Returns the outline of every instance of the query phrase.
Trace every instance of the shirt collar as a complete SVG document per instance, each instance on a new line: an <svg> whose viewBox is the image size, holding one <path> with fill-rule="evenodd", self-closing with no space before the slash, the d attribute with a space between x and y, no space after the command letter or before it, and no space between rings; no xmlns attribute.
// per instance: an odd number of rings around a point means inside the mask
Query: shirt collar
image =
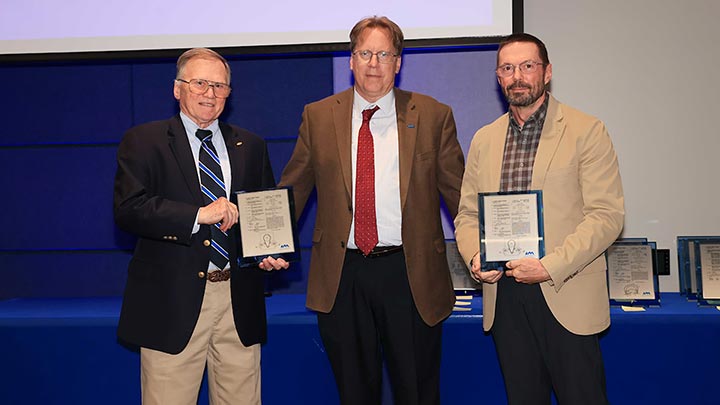
<svg viewBox="0 0 720 405"><path fill-rule="evenodd" d="M185 114L181 110L180 117L182 122L186 130L187 135L191 139L196 138L195 135L196 132L200 127ZM212 131L213 135L219 134L219 122L216 118L209 126L204 129Z"/></svg>
<svg viewBox="0 0 720 405"><path fill-rule="evenodd" d="M386 116L395 113L395 95L393 90L392 90L375 102L371 103L367 101L354 89L353 108L353 112L359 114L364 110L377 105L380 109L375 114L374 116Z"/></svg>

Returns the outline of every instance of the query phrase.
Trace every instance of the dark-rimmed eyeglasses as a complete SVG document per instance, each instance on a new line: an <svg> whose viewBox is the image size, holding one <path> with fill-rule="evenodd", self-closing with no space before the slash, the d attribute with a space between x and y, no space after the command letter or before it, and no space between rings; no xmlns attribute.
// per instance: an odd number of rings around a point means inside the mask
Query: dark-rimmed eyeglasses
<svg viewBox="0 0 720 405"><path fill-rule="evenodd" d="M188 87L191 93L197 94L201 95L207 92L208 88L212 88L215 96L219 98L227 98L231 92L231 88L228 84L216 82L211 81L203 79L193 79L189 80L177 79L175 80L181 82L188 84Z"/></svg>
<svg viewBox="0 0 720 405"><path fill-rule="evenodd" d="M518 65L515 65L507 63L499 66L496 69L496 74L500 77L507 77L512 76L515 72L516 67L524 74L531 74L536 72L539 66L545 66L545 63L528 60L523 62Z"/></svg>
<svg viewBox="0 0 720 405"><path fill-rule="evenodd" d="M398 55L393 53L389 51L383 51L373 52L369 50L358 50L352 52L353 55L359 57L361 60L369 62L373 56L376 56L379 63L387 64L388 63L392 63Z"/></svg>

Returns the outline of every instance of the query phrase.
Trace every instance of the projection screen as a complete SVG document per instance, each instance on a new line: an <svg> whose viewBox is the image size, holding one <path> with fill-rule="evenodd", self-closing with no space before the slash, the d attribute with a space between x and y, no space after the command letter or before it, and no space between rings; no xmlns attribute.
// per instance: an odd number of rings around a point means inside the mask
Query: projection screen
<svg viewBox="0 0 720 405"><path fill-rule="evenodd" d="M293 46L301 50L302 46L347 43L349 30L360 18L373 15L386 15L401 26L410 45L415 40L443 41L451 45L454 39L482 42L512 33L522 22L522 0L446 0L441 2L387 1L380 5L362 5L358 8L358 3L326 0L248 2L227 0L206 0L201 2L185 0L127 0L120 2L107 2L91 0L26 0L22 1L6 1L0 14L0 55L44 54L185 49L198 46L218 48Z"/></svg>

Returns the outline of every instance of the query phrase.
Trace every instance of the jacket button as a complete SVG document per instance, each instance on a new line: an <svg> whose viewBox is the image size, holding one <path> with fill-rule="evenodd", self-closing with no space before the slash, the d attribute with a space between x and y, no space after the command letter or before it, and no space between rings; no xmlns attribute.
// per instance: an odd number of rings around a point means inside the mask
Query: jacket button
<svg viewBox="0 0 720 405"><path fill-rule="evenodd" d="M340 243L341 248L345 248L345 243L346 242L342 241Z"/></svg>
<svg viewBox="0 0 720 405"><path fill-rule="evenodd" d="M199 273L198 271L198 277L202 279L203 278L205 277L205 272L200 271Z"/></svg>
<svg viewBox="0 0 720 405"><path fill-rule="evenodd" d="M211 245L211 244L210 240L204 240L203 243L203 245L207 247Z"/></svg>

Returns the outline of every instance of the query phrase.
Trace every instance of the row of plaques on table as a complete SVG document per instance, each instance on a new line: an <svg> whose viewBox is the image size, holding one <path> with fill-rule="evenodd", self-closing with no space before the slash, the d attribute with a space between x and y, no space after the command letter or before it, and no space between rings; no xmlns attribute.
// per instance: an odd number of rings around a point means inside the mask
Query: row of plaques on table
<svg viewBox="0 0 720 405"><path fill-rule="evenodd" d="M720 305L720 236L677 236L678 271L680 291L681 295L685 295L688 300L694 300L703 305Z"/></svg>
<svg viewBox="0 0 720 405"><path fill-rule="evenodd" d="M606 252L608 271L608 292L611 305L622 306L655 306L660 305L660 298L657 265L658 261L656 243L642 238L630 238L619 240L612 244ZM468 294L479 294L482 288L482 284L471 277L466 265L458 250L456 242L447 242L447 256L454 288L457 293Z"/></svg>

